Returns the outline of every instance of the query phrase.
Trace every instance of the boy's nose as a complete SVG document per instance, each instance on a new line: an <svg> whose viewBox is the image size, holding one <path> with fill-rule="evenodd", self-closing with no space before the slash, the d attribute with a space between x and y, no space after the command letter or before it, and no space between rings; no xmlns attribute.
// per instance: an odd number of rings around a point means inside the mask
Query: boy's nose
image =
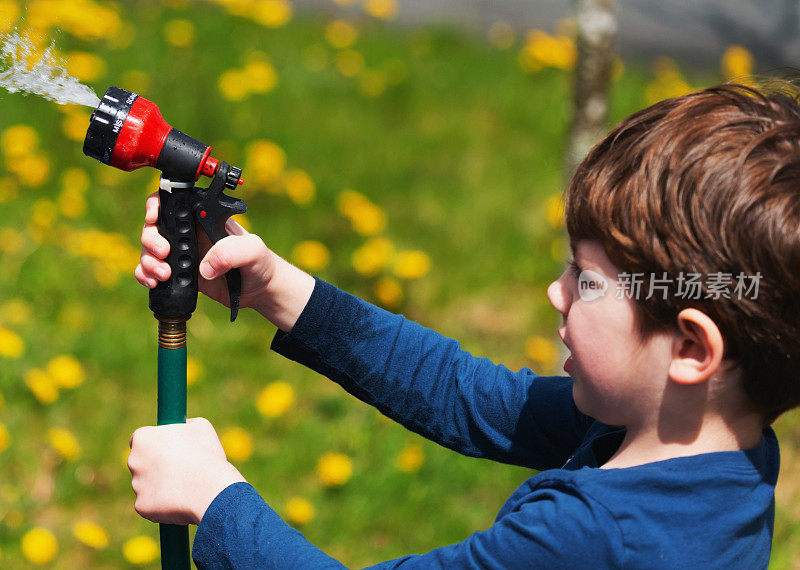
<svg viewBox="0 0 800 570"><path fill-rule="evenodd" d="M560 278L550 284L547 290L547 297L552 306L559 312L563 314L567 313L569 305L569 293L564 282L564 274Z"/></svg>

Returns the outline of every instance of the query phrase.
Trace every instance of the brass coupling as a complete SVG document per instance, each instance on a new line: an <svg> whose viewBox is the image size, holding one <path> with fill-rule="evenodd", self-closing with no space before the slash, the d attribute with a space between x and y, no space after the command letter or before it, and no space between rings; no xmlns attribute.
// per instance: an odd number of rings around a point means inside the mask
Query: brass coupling
<svg viewBox="0 0 800 570"><path fill-rule="evenodd" d="M179 317L168 317L156 315L155 316L159 323L158 332L158 341L160 347L168 349L179 349L186 347L186 323L189 319L191 315Z"/></svg>

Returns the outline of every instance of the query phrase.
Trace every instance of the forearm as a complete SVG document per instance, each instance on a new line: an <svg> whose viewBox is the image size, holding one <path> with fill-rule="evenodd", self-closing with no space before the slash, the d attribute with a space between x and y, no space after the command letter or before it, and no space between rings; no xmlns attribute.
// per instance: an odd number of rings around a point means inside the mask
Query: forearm
<svg viewBox="0 0 800 570"><path fill-rule="evenodd" d="M253 308L284 332L290 331L305 307L313 291L315 282L313 277L293 265L270 250L269 255L273 256L273 273L259 298L258 302L253 304Z"/></svg>
<svg viewBox="0 0 800 570"><path fill-rule="evenodd" d="M581 434L577 433L570 386L539 377L529 371L513 372L486 359L476 358L461 350L457 342L400 316L391 314L320 281L304 311L289 334L278 332L271 346L274 350L313 369L339 383L349 392L415 432L466 455L485 457L505 462L539 467L561 464L580 441ZM563 450L554 450L549 441L564 443ZM541 397L541 406L535 406L536 395Z"/></svg>
<svg viewBox="0 0 800 570"><path fill-rule="evenodd" d="M292 569L300 567L311 570L328 569L344 569L345 567L313 545L300 533L285 523L263 500L249 484L242 483L229 486L219 494L206 512L198 528L193 545L192 556L198 568L253 568Z"/></svg>

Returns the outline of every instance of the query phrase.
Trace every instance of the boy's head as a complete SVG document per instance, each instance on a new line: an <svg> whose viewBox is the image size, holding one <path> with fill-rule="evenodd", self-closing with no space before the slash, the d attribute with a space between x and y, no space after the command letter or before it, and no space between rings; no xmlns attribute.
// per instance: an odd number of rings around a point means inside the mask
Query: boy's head
<svg viewBox="0 0 800 570"><path fill-rule="evenodd" d="M636 329L642 342L657 333L677 329L677 313L686 308L696 308L712 319L724 338L725 358L741 367L744 390L757 411L770 423L781 413L800 404L800 146L800 106L795 88L785 82L758 89L736 85L725 85L660 102L623 120L596 146L578 168L566 192L566 222L571 241L590 240L599 243L615 266L629 274L629 293L636 305Z"/></svg>

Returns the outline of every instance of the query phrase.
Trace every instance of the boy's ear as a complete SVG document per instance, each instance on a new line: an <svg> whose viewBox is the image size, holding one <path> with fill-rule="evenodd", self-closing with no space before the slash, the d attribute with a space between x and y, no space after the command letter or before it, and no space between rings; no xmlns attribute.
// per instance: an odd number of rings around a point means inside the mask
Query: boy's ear
<svg viewBox="0 0 800 570"><path fill-rule="evenodd" d="M677 317L679 331L673 343L672 352L672 359L669 367L668 374L670 379L680 384L696 384L706 381L719 369L724 354L724 342L717 326L711 318L701 311L692 308L688 308L680 311Z"/></svg>

